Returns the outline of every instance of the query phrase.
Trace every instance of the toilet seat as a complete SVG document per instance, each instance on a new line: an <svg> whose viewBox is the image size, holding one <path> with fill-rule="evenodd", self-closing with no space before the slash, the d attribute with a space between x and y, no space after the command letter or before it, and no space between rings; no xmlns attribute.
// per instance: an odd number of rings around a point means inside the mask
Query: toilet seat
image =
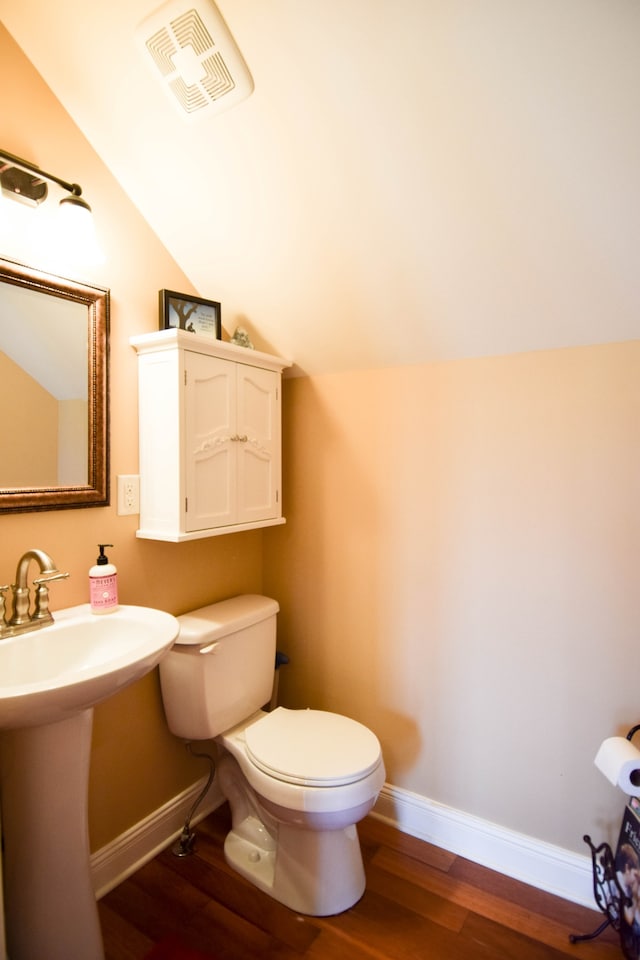
<svg viewBox="0 0 640 960"><path fill-rule="evenodd" d="M251 762L265 774L283 782L305 786L332 787L354 783L365 778L377 768L381 761L381 749L378 739L368 728L356 721L331 712L314 710L291 710L279 707L245 729L246 753Z"/></svg>

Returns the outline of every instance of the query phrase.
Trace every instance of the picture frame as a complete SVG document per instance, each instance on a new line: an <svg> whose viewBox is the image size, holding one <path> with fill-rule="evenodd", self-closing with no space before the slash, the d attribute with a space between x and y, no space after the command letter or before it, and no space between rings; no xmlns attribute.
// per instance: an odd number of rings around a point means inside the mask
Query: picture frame
<svg viewBox="0 0 640 960"><path fill-rule="evenodd" d="M216 339L221 339L222 330L221 319L221 306L220 302L205 299L189 294L185 294L170 290L162 289L159 293L160 329L179 329Z"/></svg>

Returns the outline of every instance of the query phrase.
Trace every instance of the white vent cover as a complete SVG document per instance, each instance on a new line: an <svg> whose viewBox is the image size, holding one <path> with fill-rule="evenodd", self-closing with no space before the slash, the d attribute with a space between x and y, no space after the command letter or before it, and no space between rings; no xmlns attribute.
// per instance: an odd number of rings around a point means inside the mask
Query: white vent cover
<svg viewBox="0 0 640 960"><path fill-rule="evenodd" d="M143 45L146 57L171 98L185 118L201 117L224 110L248 97L254 89L252 77L220 13L211 0L198 0L197 4L186 0L171 0L143 21L138 28L138 36Z"/></svg>

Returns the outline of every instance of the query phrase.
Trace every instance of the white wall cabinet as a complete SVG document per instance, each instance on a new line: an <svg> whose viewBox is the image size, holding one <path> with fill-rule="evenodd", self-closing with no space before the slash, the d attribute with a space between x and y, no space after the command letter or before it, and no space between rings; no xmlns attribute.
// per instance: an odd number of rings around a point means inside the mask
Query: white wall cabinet
<svg viewBox="0 0 640 960"><path fill-rule="evenodd" d="M281 487L281 374L288 361L260 352L174 329L133 337L130 341L138 355L140 475L140 526L137 537L177 542L283 523Z"/></svg>

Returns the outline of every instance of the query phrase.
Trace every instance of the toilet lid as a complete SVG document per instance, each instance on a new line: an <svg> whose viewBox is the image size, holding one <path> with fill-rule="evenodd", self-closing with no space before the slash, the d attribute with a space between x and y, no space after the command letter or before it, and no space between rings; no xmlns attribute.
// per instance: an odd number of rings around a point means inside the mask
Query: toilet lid
<svg viewBox="0 0 640 960"><path fill-rule="evenodd" d="M270 776L287 782L310 786L329 786L347 784L363 779L378 766L381 758L380 744L376 736L364 725L343 716L325 711L309 710L290 710L280 707L246 729L245 734L247 753L254 764Z"/></svg>

